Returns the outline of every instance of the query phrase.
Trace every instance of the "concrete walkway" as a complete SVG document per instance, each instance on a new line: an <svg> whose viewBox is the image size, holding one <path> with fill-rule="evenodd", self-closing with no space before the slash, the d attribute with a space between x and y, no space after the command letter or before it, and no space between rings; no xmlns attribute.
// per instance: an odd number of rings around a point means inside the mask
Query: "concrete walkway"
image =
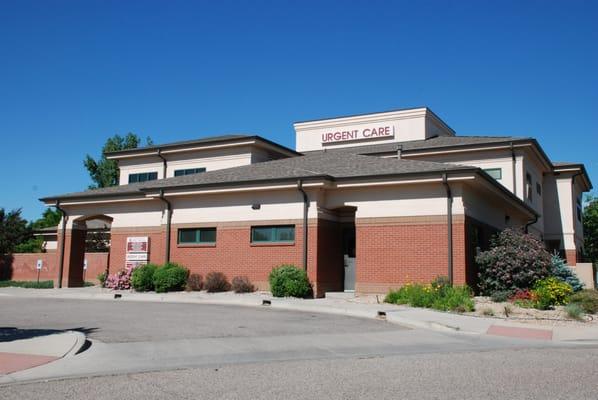
<svg viewBox="0 0 598 400"><path fill-rule="evenodd" d="M112 301L166 302L227 305L258 307L264 306L289 310L333 314L367 318L381 318L390 322L412 327L475 335L483 334L528 339L588 343L598 343L598 325L594 324L582 325L578 323L554 326L532 325L507 319L463 315L382 303L382 299L370 298L371 302L362 302L343 296L330 298L314 299L274 298L266 291L246 294L193 292L155 293L138 293L130 291L116 291L95 287L81 288L48 289L44 290L35 289L7 288L0 289L0 296L28 297L41 298L84 299Z"/></svg>
<svg viewBox="0 0 598 400"><path fill-rule="evenodd" d="M23 339L0 341L0 382L3 376L42 365L67 357L75 355L85 344L85 335L79 332L71 331L39 336ZM1 339L1 340L10 339L10 337Z"/></svg>

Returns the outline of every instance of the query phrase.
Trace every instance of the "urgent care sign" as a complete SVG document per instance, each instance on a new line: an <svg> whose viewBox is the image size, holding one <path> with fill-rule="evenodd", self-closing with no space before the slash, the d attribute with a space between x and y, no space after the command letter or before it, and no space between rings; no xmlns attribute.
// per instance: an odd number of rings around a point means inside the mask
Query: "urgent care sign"
<svg viewBox="0 0 598 400"><path fill-rule="evenodd" d="M133 268L142 265L147 264L149 257L149 237L128 237L126 244L126 263L125 267L129 268Z"/></svg>
<svg viewBox="0 0 598 400"><path fill-rule="evenodd" d="M321 142L325 144L345 142L367 140L385 138L392 138L395 136L396 128L394 125L379 125L375 126L369 126L361 128L351 128L346 130L336 129L321 133Z"/></svg>

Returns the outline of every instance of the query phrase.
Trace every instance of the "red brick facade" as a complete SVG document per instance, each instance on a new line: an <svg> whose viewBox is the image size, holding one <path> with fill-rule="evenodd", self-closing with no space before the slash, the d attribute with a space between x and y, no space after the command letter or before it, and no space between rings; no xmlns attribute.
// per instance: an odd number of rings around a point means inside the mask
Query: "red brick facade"
<svg viewBox="0 0 598 400"><path fill-rule="evenodd" d="M356 270L356 292L386 293L390 288L395 288L408 283L422 283L432 281L436 276L448 276L448 242L446 216L439 217L356 220L357 249ZM453 220L453 276L455 284L464 284L466 267L464 219L456 215Z"/></svg>
<svg viewBox="0 0 598 400"><path fill-rule="evenodd" d="M379 218L359 219L355 220L356 240L356 292L383 293L409 282L428 282L437 277L448 273L448 249L446 216L429 216L425 217ZM301 220L290 220L283 223L296 225L295 242L290 244L252 244L250 238L251 226L256 224L249 222L235 224L229 223L216 224L217 238L215 245L178 245L177 240L178 228L195 226L191 224L172 225L170 261L182 264L192 272L204 276L211 271L224 272L231 281L234 276L246 276L261 289L268 289L268 276L272 268L282 264L292 264L302 267L303 229ZM344 273L342 247L342 224L322 219L308 221L308 275L314 286L315 295L321 296L327 291L343 291ZM132 236L150 236L150 262L161 264L165 261L164 241L166 231L161 227L129 229L118 228L111 231L111 252L108 259L111 274L125 266L126 238ZM82 231L67 231L63 281L63 286L79 286L82 282L83 244ZM458 215L453 218L453 274L455 284L462 284L469 280L466 272L468 261L466 219ZM98 272L89 268L87 276L94 279ZM48 263L57 266L58 253L53 253L55 260ZM55 278L58 274L48 271L48 278ZM260 221L259 224L282 223L273 221Z"/></svg>
<svg viewBox="0 0 598 400"><path fill-rule="evenodd" d="M58 252L48 252L46 253L32 253L14 254L0 258L0 278L21 281L36 281L38 276L36 267L37 260L41 259L43 264L39 274L40 281L48 280L52 280L56 283L58 272ZM88 262L88 267L84 277L85 281L97 282L97 275L104 272L108 263L109 253L85 253L85 258Z"/></svg>

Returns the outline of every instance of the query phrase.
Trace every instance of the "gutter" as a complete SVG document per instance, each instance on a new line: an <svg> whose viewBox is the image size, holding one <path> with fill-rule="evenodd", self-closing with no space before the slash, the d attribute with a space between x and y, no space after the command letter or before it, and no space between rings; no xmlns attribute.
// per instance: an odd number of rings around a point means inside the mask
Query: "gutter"
<svg viewBox="0 0 598 400"><path fill-rule="evenodd" d="M165 246L165 261L166 263L170 262L170 253L171 231L171 222L172 206L170 202L164 197L164 190L160 190L159 199L166 204L167 216Z"/></svg>
<svg viewBox="0 0 598 400"><path fill-rule="evenodd" d="M303 184L302 180L297 180L297 187L298 191L302 194L303 200L303 238L302 259L303 269L307 272L307 266L308 244L308 218L309 198L307 194L303 188Z"/></svg>
<svg viewBox="0 0 598 400"><path fill-rule="evenodd" d="M57 287L62 289L63 269L65 249L65 241L66 225L68 218L66 211L60 207L60 200L58 200L54 206L56 209L62 213L62 218L61 241L61 246L59 258L58 271L58 278Z"/></svg>
<svg viewBox="0 0 598 400"><path fill-rule="evenodd" d="M512 175L513 193L516 197L517 195L517 190L516 169L516 156L513 142L510 142L510 148L512 160Z"/></svg>
<svg viewBox="0 0 598 400"><path fill-rule="evenodd" d="M453 199L451 189L448 180L447 173L442 174L442 183L446 190L447 202L447 239L448 247L447 245L448 259L448 276L451 287L453 284L453 244L452 221L452 209Z"/></svg>

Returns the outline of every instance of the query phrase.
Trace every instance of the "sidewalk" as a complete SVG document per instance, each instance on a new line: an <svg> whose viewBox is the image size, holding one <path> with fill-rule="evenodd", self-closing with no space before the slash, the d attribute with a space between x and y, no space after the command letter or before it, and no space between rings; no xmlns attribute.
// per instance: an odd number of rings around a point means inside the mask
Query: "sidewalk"
<svg viewBox="0 0 598 400"><path fill-rule="evenodd" d="M265 306L280 309L309 312L337 314L365 318L376 318L410 327L473 335L485 334L530 339L585 343L598 342L598 325L594 324L586 326L578 324L551 326L537 326L506 319L463 315L382 303L377 303L376 298L368 297L369 302L353 298L340 297L316 299L276 298L265 292L259 292L246 294L193 292L153 293L139 293L127 291L115 291L94 287L39 290L41 289L0 288L0 296L73 299L88 300L164 302L242 306L260 307Z"/></svg>
<svg viewBox="0 0 598 400"><path fill-rule="evenodd" d="M55 361L61 358L74 355L82 348L85 343L85 335L79 332L71 331L49 334L44 334L43 332L31 333L16 329L13 336L9 330L0 340L0 375L0 380L6 375L35 367ZM19 337L28 337L20 340ZM11 340L14 335L15 340Z"/></svg>

